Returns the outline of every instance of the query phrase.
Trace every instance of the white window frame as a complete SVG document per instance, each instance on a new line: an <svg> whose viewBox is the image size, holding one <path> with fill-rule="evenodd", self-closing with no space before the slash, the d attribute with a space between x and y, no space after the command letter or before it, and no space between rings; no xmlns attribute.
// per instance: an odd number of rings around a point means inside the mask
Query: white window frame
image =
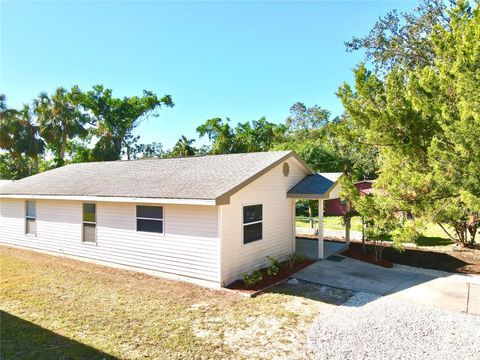
<svg viewBox="0 0 480 360"><path fill-rule="evenodd" d="M28 236L31 236L36 237L37 235L37 231L36 212L37 214L36 207L36 200L25 200L24 205L25 206L24 210L25 217L24 230L24 234ZM32 218L35 222L35 233L27 233L27 223L28 219L32 220ZM30 216L28 216L27 211L28 207L27 204L28 202L32 202L34 205L35 211L35 215L34 217Z"/></svg>
<svg viewBox="0 0 480 360"><path fill-rule="evenodd" d="M82 244L97 246L97 203L95 202L82 202L81 214L82 226L82 231L81 240ZM84 205L86 204L94 204L95 206L95 222L84 221L83 219L84 213ZM95 234L94 241L85 241L84 236L84 224L91 224L95 225Z"/></svg>
<svg viewBox="0 0 480 360"><path fill-rule="evenodd" d="M136 204L135 209L135 224L136 232L141 233L143 233L165 235L165 207L164 205L144 204ZM154 232L144 231L138 230L138 224L137 220L140 220L146 220L161 221L162 223L162 232ZM160 220L159 218L139 217L137 215L138 210L137 212L139 206L146 207L161 207L162 209L162 217Z"/></svg>
<svg viewBox="0 0 480 360"><path fill-rule="evenodd" d="M263 223L264 222L263 213L264 204L262 203L255 203L253 204L243 204L242 207L241 215L242 225L242 229L241 234L242 232L241 240L242 246L248 246L248 245L256 243L263 240L263 234L264 230ZM259 224L257 223L262 223L262 235L260 239L245 243L244 232L245 226L250 225ZM263 206L262 207L262 219L263 220L246 223L244 223L244 208L246 207L253 206L257 206L259 205Z"/></svg>

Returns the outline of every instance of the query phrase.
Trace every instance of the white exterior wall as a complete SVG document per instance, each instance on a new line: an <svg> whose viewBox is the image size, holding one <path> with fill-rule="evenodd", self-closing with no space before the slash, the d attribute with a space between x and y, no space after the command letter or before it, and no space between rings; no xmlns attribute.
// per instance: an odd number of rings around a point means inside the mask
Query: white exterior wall
<svg viewBox="0 0 480 360"><path fill-rule="evenodd" d="M287 160L290 170L288 177L283 176L283 162L235 194L230 199L230 204L220 206L222 249L222 281L225 286L239 278L245 273L262 267L267 264L265 257L270 256L282 259L294 251L295 242L294 213L295 199L287 199L287 191L307 175L307 171L295 158L291 157ZM261 240L243 245L243 205L263 204L263 236Z"/></svg>
<svg viewBox="0 0 480 360"><path fill-rule="evenodd" d="M330 191L328 199L333 199L340 198L340 192L342 189L340 183L337 183L334 188Z"/></svg>
<svg viewBox="0 0 480 360"><path fill-rule="evenodd" d="M164 205L164 234L136 232L136 203L97 202L97 244L82 243L82 202L61 200L36 200L36 218L37 236L25 235L25 199L0 199L0 243L57 253L146 270L170 278L190 281L204 285L216 287L220 286L219 258L220 254L217 207L197 205Z"/></svg>

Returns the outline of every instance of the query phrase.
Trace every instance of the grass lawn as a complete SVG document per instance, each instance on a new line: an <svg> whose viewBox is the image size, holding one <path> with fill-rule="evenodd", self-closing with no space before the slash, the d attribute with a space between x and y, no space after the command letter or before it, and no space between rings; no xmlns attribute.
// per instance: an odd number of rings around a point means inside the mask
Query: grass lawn
<svg viewBox="0 0 480 360"><path fill-rule="evenodd" d="M324 228L332 230L344 230L345 227L341 216L325 216L323 222L324 220ZM361 231L361 222L360 217L353 217L351 221L351 230L357 231ZM310 227L309 220L302 217L300 218L297 217L296 224L297 227ZM317 224L315 224L315 228L317 228Z"/></svg>
<svg viewBox="0 0 480 360"><path fill-rule="evenodd" d="M454 244L452 242L441 228L441 227L436 224L429 224L417 242L417 245L421 247L440 246L444 246ZM332 230L344 230L343 220L341 216L328 216L324 218L324 228ZM351 231L361 231L361 222L360 217L353 217L351 221ZM309 220L302 217L297 217L296 222L296 227L310 227ZM386 237L384 241L390 241L390 237ZM315 228L317 228L317 224L315 224Z"/></svg>
<svg viewBox="0 0 480 360"><path fill-rule="evenodd" d="M284 293L270 293L251 299L220 290L212 290L180 282L170 281L138 273L2 246L0 255L2 275L0 284L1 320L1 359L110 359L114 358L131 359L180 359L304 358L306 334L317 313L334 305Z"/></svg>

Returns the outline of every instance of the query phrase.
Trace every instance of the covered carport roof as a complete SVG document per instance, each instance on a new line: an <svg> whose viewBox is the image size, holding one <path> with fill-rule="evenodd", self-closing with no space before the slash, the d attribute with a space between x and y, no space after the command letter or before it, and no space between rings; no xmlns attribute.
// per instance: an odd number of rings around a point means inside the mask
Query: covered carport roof
<svg viewBox="0 0 480 360"><path fill-rule="evenodd" d="M304 178L287 192L287 198L310 199L327 199L331 190L333 189L338 182L338 180L342 175L344 173L338 172L334 173L320 173L309 175Z"/></svg>

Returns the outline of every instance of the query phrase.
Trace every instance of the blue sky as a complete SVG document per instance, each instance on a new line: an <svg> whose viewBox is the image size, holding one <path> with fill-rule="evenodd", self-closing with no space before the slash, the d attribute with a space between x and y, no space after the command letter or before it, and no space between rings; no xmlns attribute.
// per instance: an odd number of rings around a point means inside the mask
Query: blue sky
<svg viewBox="0 0 480 360"><path fill-rule="evenodd" d="M0 92L6 93L9 106L17 107L35 97L42 91L52 93L57 86L69 87L75 84L86 90L99 82L112 89L117 96L140 95L144 88L160 95L170 94L176 104L175 108L161 110L160 117L144 121L136 130L144 143L157 141L170 148L182 134L194 139L196 126L213 117L230 117L233 123L266 117L268 121L283 122L290 107L296 100L310 105L317 104L332 111L336 115L342 113L342 106L334 94L343 81L352 82L352 69L361 59L361 53L346 53L343 42L355 35L365 35L380 16L393 9L410 10L416 5L413 1L351 2L165 2L87 1L43 2L1 1L1 55Z"/></svg>

